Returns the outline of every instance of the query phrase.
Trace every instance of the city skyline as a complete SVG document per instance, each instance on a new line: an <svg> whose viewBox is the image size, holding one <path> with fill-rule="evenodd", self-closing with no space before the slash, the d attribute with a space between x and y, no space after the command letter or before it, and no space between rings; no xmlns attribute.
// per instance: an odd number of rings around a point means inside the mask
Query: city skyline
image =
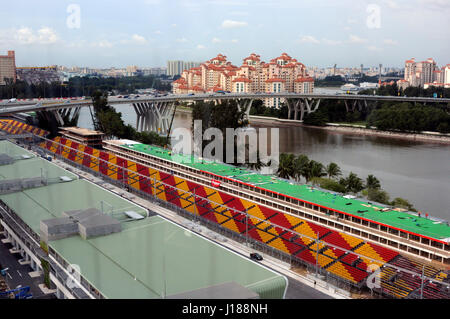
<svg viewBox="0 0 450 319"><path fill-rule="evenodd" d="M450 1L434 0L421 0L411 1L395 0L361 1L356 4L349 1L332 2L323 0L318 2L301 4L296 1L283 1L275 3L263 0L240 2L231 0L173 1L144 0L131 2L107 4L78 1L73 7L68 3L51 3L46 0L40 8L32 8L23 1L2 4L4 9L0 14L0 51L15 50L17 66L52 65L106 67L124 67L130 65L154 67L166 65L166 60L177 60L204 61L220 52L234 60L257 51L263 59L285 52L298 57L301 62L311 66L330 67L336 64L340 67L349 67L361 64L375 66L381 63L385 66L402 67L405 60L414 57L422 61L432 56L440 66L448 63L447 54L450 46L446 32L450 27L447 17L450 10Z"/></svg>

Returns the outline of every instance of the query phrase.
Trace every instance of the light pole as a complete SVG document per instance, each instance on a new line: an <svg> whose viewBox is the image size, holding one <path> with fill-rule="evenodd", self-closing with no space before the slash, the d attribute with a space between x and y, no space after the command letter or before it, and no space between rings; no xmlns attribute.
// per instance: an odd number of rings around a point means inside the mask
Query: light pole
<svg viewBox="0 0 450 319"><path fill-rule="evenodd" d="M320 234L319 231L317 235L316 246L317 244L316 249L316 278L318 278L318 266L319 250L319 242Z"/></svg>
<svg viewBox="0 0 450 319"><path fill-rule="evenodd" d="M423 265L422 268L421 286L420 292L421 290L420 299L423 299L423 294L424 278L424 269L425 265Z"/></svg>

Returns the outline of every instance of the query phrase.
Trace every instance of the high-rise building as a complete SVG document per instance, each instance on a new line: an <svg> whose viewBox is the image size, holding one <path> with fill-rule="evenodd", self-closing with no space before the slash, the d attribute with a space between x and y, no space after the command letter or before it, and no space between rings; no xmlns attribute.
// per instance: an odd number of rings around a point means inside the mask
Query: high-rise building
<svg viewBox="0 0 450 319"><path fill-rule="evenodd" d="M441 82L441 72L437 66L435 61L431 58L427 59L426 61L416 62L414 58L406 61L405 64L405 69L404 80L400 82L402 83L402 87L407 86L417 86L424 87L425 85L429 85L435 82Z"/></svg>
<svg viewBox="0 0 450 319"><path fill-rule="evenodd" d="M173 76L182 74L183 71L189 69L196 67L198 67L201 63L190 61L186 61L176 60L174 61L167 61L167 75L169 76Z"/></svg>
<svg viewBox="0 0 450 319"><path fill-rule="evenodd" d="M9 51L8 50L7 55L0 55L0 85L4 85L7 84L7 80L4 79L12 79L15 83L16 79L16 73L15 56L15 52L13 51Z"/></svg>
<svg viewBox="0 0 450 319"><path fill-rule="evenodd" d="M305 65L292 58L286 53L266 63L261 60L259 55L253 53L244 59L243 63L240 67L234 66L231 62L227 61L227 57L221 54L197 67L185 70L181 73L181 78L173 82L173 93L178 94L204 92L226 91L235 92L263 92L272 93L281 92L312 93L314 86L314 79L307 74ZM267 106L279 108L284 99L266 98L263 103Z"/></svg>

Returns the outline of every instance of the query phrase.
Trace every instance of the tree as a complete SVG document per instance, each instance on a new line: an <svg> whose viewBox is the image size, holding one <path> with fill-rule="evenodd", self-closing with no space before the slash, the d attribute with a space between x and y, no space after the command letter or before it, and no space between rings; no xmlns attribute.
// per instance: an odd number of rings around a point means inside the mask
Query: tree
<svg viewBox="0 0 450 319"><path fill-rule="evenodd" d="M321 177L326 176L326 175L323 164L319 162L312 160L309 163L310 178L317 177Z"/></svg>
<svg viewBox="0 0 450 319"><path fill-rule="evenodd" d="M325 169L328 176L328 178L332 178L340 176L342 174L340 169L338 165L337 164L332 162L333 163L328 164Z"/></svg>
<svg viewBox="0 0 450 319"><path fill-rule="evenodd" d="M311 177L311 181L314 185L318 184L321 188L341 193L345 193L346 190L345 187L336 181L331 179L325 178L313 177L312 179Z"/></svg>
<svg viewBox="0 0 450 319"><path fill-rule="evenodd" d="M341 178L339 182L339 183L345 187L346 191L347 192L358 193L362 190L364 189L363 182L355 173L351 172L350 172L347 178Z"/></svg>
<svg viewBox="0 0 450 319"><path fill-rule="evenodd" d="M377 188L369 188L368 191L368 198L369 200L384 204L388 205L390 204L389 200L389 196L387 192L381 189Z"/></svg>
<svg viewBox="0 0 450 319"><path fill-rule="evenodd" d="M411 211L415 211L414 207L413 206L408 200L398 197L394 199L391 204L392 206L406 209Z"/></svg>
<svg viewBox="0 0 450 319"><path fill-rule="evenodd" d="M295 158L293 154L281 153L280 155L278 168L277 171L277 175L282 178L288 179L292 177L293 177L294 173L293 167L294 159Z"/></svg>
<svg viewBox="0 0 450 319"><path fill-rule="evenodd" d="M381 187L380 182L374 175L368 175L366 179L366 188L371 189L376 189Z"/></svg>
<svg viewBox="0 0 450 319"><path fill-rule="evenodd" d="M308 169L309 163L309 158L305 155L301 154L295 158L293 165L293 176L297 182L299 182L304 174L305 170Z"/></svg>

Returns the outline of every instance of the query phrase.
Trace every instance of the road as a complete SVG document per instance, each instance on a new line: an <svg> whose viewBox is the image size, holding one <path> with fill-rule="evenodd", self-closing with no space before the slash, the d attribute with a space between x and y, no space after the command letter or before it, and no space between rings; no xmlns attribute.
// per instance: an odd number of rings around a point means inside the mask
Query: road
<svg viewBox="0 0 450 319"><path fill-rule="evenodd" d="M32 278L29 276L29 272L33 271L29 265L21 265L18 260L22 258L20 254L11 254L9 250L13 246L9 243L3 244L5 243L0 242L0 258L1 264L3 268L9 268L6 275L5 279L11 290L21 285L22 287L29 286L34 299L39 298L52 298L52 296L46 296L37 285L43 283L43 276ZM0 236L2 240L4 236Z"/></svg>

